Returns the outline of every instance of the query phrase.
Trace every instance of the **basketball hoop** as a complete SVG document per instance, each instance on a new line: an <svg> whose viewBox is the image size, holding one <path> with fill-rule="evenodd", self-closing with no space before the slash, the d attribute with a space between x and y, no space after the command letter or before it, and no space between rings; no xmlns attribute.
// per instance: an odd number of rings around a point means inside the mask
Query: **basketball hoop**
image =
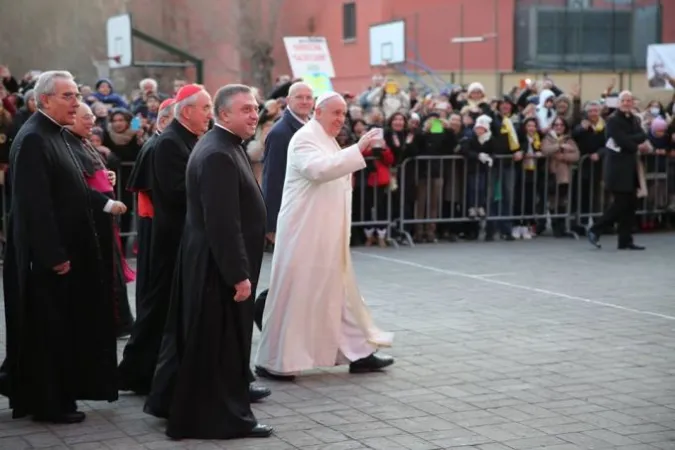
<svg viewBox="0 0 675 450"><path fill-rule="evenodd" d="M113 56L109 56L108 58L109 62L111 60L115 62L116 64L120 64L121 62L121 55L117 55Z"/></svg>

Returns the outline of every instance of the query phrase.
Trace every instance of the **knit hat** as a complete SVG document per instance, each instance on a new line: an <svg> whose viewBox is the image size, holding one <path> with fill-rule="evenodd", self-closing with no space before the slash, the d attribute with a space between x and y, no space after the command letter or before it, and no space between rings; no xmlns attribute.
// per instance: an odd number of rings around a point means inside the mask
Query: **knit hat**
<svg viewBox="0 0 675 450"><path fill-rule="evenodd" d="M476 120L474 125L474 129L479 128L483 128L487 131L489 131L492 120L489 116L485 115L480 115Z"/></svg>
<svg viewBox="0 0 675 450"><path fill-rule="evenodd" d="M652 120L651 125L651 132L653 133L661 131L666 131L668 127L667 123L664 119L660 117L657 117Z"/></svg>
<svg viewBox="0 0 675 450"><path fill-rule="evenodd" d="M485 89L483 85L481 83L477 82L472 82L468 87L467 92L470 93L474 91L479 91L484 94L485 94Z"/></svg>

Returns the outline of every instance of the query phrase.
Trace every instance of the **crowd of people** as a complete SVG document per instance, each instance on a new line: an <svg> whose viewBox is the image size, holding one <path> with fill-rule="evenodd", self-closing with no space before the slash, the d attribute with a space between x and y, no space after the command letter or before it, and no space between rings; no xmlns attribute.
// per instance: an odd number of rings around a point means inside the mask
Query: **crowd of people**
<svg viewBox="0 0 675 450"><path fill-rule="evenodd" d="M343 93L349 106L346 124L337 141L344 146L352 144L370 128L384 127L386 148L369 155L369 166L354 177L352 245L388 245L392 238L405 243L406 234L415 242L471 240L479 237L483 223L486 241L498 236L505 240L530 239L545 232L548 218L555 236L582 235L610 202L604 177L605 121L619 104L613 81L594 101L582 103L578 88L563 93L553 80L529 81L498 98L489 98L480 82L427 95L411 84L404 89L394 80L377 74L368 88L357 95ZM80 85L81 94L97 118L91 142L103 156L107 167L119 173L118 196L131 207L134 198L124 189L142 144L155 132L159 105L170 96L160 92L155 79L144 79L130 96L116 94L110 80L100 79L92 86ZM644 212L632 227L644 230L669 227L675 210L675 109L673 101L666 105L654 100L633 105L653 149L643 154L644 194L636 207ZM313 98L293 99L287 94L293 80L286 76L278 78L275 90L267 95L253 91L262 109L256 134L245 144L258 181L266 190L269 211L268 250L273 250L276 213L280 204L283 170L273 170L263 184L264 166L284 165L286 159L277 157L278 151L266 151L266 145L283 148L293 133L312 112ZM29 72L19 83L3 67L5 133L7 142L0 144L0 159L6 158L12 136L35 109ZM476 159L475 151L466 146L481 114L489 118L491 165ZM283 120L287 127L265 143L272 126L283 117L290 101L300 121ZM125 215L120 226L124 234L134 231L131 215ZM533 159L527 155L531 137L537 136ZM173 96L186 82L178 79L173 82ZM565 141L565 152L559 152L558 141Z"/></svg>
<svg viewBox="0 0 675 450"><path fill-rule="evenodd" d="M413 85L405 91L394 81L375 76L372 87L358 97L330 91L316 96L310 85L284 76L266 101L256 89L240 84L224 86L212 95L202 86L177 80L172 97L159 94L155 80L142 80L140 93L131 103L115 93L110 80L99 80L93 89L77 83L69 72L53 71L28 75L18 84L6 68L2 70L6 108L26 112L8 127L5 186L8 215L3 279L7 330L7 354L0 371L0 393L9 397L14 416L56 423L80 423L86 415L77 408L76 400L117 400L119 390L147 396L144 412L167 420L168 437L215 439L270 436L273 429L256 421L250 405L270 395L270 389L253 383L257 377L289 382L310 369L347 364L351 373L380 371L395 361L377 350L392 345L393 335L377 328L359 291L348 249L354 236L362 236L367 245L387 245L393 217L404 232L410 223L416 241L478 237L475 226L459 230L443 218L444 203L456 201L446 188L459 182L463 197L458 218L474 225L486 220L486 239L526 239L543 231L540 216L548 209L556 236L566 235L559 219L574 209L589 209L596 182L609 192L608 208L583 229L591 245L600 248L600 237L616 225L619 250L644 250L632 240L638 199L661 185L664 212L672 203L672 166L675 159L675 106L651 105L641 112L628 90L582 105L579 92L562 93L551 80L525 83L523 91L491 101L479 83L419 98ZM136 205L137 261L135 272L127 263L121 234L132 203ZM256 298L265 248L273 253L270 287ZM130 312L126 284L136 279L136 318ZM254 322L262 333L251 371L251 345ZM121 362L117 365L116 338L129 335ZM579 189L580 204L571 207L574 189ZM401 190L399 209L390 197ZM583 156L591 164L573 169Z"/></svg>

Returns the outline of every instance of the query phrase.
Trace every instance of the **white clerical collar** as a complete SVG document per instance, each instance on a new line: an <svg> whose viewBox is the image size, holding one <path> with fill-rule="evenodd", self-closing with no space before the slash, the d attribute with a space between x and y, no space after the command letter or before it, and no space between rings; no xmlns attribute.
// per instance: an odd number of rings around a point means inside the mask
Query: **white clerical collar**
<svg viewBox="0 0 675 450"><path fill-rule="evenodd" d="M197 133L180 120L178 119L177 118L178 123L188 131L192 134L198 137L201 135Z"/></svg>
<svg viewBox="0 0 675 450"><path fill-rule="evenodd" d="M38 112L42 114L59 127L64 128L64 126L60 124L54 119L41 109L38 109Z"/></svg>
<svg viewBox="0 0 675 450"><path fill-rule="evenodd" d="M303 124L306 124L309 120L310 119L304 120L294 113L290 107L289 106L288 110L291 115L298 121Z"/></svg>
<svg viewBox="0 0 675 450"><path fill-rule="evenodd" d="M238 135L229 129L220 124L216 122L214 125L228 132L233 135L238 137L241 139Z"/></svg>

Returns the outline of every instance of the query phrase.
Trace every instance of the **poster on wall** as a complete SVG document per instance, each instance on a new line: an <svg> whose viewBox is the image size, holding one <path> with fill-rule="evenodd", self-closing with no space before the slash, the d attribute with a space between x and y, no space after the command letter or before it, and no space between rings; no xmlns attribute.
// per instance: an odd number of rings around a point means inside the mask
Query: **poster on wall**
<svg viewBox="0 0 675 450"><path fill-rule="evenodd" d="M675 89L675 44L653 44L648 46L646 66L647 70L647 76L649 87L655 89L666 89L671 90Z"/></svg>

